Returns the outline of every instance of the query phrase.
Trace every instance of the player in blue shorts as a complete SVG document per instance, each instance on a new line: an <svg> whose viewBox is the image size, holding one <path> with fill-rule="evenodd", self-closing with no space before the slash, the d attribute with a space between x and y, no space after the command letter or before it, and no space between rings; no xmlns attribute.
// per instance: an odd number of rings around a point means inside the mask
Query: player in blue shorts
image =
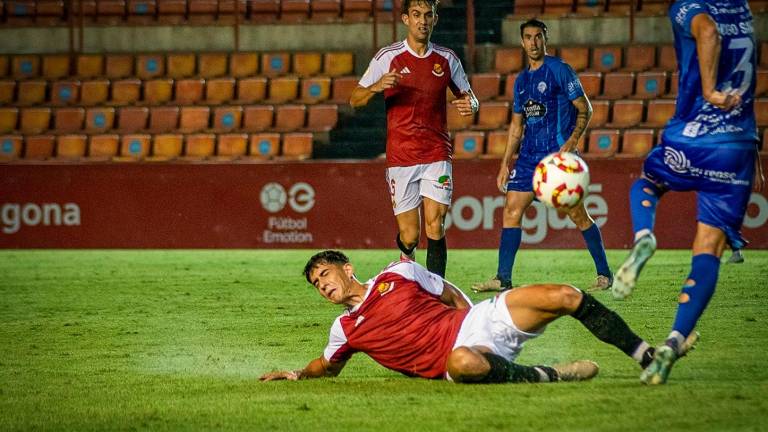
<svg viewBox="0 0 768 432"><path fill-rule="evenodd" d="M675 46L679 67L679 89L676 112L665 127L661 144L650 152L644 164L642 177L633 184L629 195L635 243L629 256L616 273L613 295L620 299L629 296L634 289L640 271L657 248L653 232L656 204L667 190L698 192L697 230L692 249L692 266L679 297L679 304L672 330L664 344L657 348L654 360L641 374L641 381L647 384L662 384L666 382L672 366L680 355L680 345L693 330L714 292L718 277L721 256L727 243L739 250L745 243L740 231L755 174L762 178L756 155L755 143L758 138L753 108L754 100L756 55L751 13L746 0L683 0L674 2L669 11L675 39Z"/></svg>
<svg viewBox="0 0 768 432"><path fill-rule="evenodd" d="M497 187L505 196L505 201L497 273L491 280L472 285L474 291L487 291L511 288L512 267L522 238L521 221L526 210L534 199L532 180L535 167L542 158L551 153L576 151L578 141L584 132L592 115L591 105L576 74L571 67L558 58L546 55L547 27L543 22L533 19L522 24L520 28L523 48L528 60L528 68L521 72L516 79L514 87L515 97L507 144L497 178ZM613 279L607 260L600 231L582 203L568 212L568 216L582 233L597 270L597 279L593 289L606 289L610 287ZM522 136L522 146L514 169L510 174L509 165L521 142Z"/></svg>

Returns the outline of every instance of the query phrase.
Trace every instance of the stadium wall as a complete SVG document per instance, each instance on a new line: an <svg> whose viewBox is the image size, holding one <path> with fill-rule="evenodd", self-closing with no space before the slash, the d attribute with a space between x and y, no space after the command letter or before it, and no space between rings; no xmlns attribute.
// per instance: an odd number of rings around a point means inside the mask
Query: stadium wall
<svg viewBox="0 0 768 432"><path fill-rule="evenodd" d="M380 161L324 161L271 163L129 164L34 164L0 165L0 248L391 248L396 229L384 176L384 162ZM497 248L503 198L494 188L498 160L461 160L454 163L454 201L448 220L448 241L451 248ZM628 248L631 238L627 192L640 169L641 161L632 159L591 160L592 182L586 204L602 231L607 248ZM567 219L536 202L524 217L524 246L539 248L582 248L583 238ZM688 248L695 230L695 196L673 193L660 203L658 235L661 248ZM753 248L768 248L768 193L753 193L744 230Z"/></svg>

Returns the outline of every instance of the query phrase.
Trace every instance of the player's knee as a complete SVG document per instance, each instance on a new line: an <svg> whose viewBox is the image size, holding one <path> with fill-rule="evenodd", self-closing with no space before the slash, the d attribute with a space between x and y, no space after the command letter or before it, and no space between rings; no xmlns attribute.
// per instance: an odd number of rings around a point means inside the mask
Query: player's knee
<svg viewBox="0 0 768 432"><path fill-rule="evenodd" d="M582 292L571 285L559 284L557 285L552 285L548 292L550 300L554 306L554 309L560 310L562 314L569 314L577 309L582 299Z"/></svg>
<svg viewBox="0 0 768 432"><path fill-rule="evenodd" d="M490 368L489 364L480 354L468 347L458 347L452 351L448 357L446 366L448 373L454 382L461 383L472 382L476 382L482 379L489 372Z"/></svg>
<svg viewBox="0 0 768 432"><path fill-rule="evenodd" d="M503 211L503 220L506 225L510 223L515 224L519 224L522 218L525 209L518 206L511 205L506 202Z"/></svg>
<svg viewBox="0 0 768 432"><path fill-rule="evenodd" d="M432 219L425 221L425 231L428 237L435 239L439 239L443 237L445 232L444 225L444 217L439 217Z"/></svg>
<svg viewBox="0 0 768 432"><path fill-rule="evenodd" d="M407 247L411 247L417 244L419 240L419 230L414 227L409 227L405 228L401 228L399 232L400 241Z"/></svg>

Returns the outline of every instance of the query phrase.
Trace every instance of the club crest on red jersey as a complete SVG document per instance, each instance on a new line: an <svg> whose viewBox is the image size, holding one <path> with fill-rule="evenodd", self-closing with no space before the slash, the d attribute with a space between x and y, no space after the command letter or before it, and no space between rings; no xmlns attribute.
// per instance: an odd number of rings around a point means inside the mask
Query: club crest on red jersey
<svg viewBox="0 0 768 432"><path fill-rule="evenodd" d="M392 289L393 283L389 283L384 282L377 284L376 290L381 294L379 295L384 295Z"/></svg>
<svg viewBox="0 0 768 432"><path fill-rule="evenodd" d="M444 74L444 72L440 64L435 63L433 66L432 74L438 77L442 77Z"/></svg>

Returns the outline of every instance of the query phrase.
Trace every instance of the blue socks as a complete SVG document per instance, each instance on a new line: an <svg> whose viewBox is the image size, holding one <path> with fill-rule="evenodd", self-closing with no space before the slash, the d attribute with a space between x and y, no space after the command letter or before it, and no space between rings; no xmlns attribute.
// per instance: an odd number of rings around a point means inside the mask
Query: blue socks
<svg viewBox="0 0 768 432"><path fill-rule="evenodd" d="M522 229L518 227L516 228L503 228L501 236L497 273L497 277L503 284L507 284L511 282L512 267L513 267L516 254L521 244L522 233Z"/></svg>
<svg viewBox="0 0 768 432"><path fill-rule="evenodd" d="M659 199L664 192L651 182L643 177L634 182L630 190L630 208L633 227L633 232L637 233L642 230L652 231L654 226L656 209Z"/></svg>
<svg viewBox="0 0 768 432"><path fill-rule="evenodd" d="M672 330L685 338L691 333L714 293L718 277L720 261L716 256L708 254L701 254L693 257L690 273L682 289L679 300L679 304L674 324Z"/></svg>
<svg viewBox="0 0 768 432"><path fill-rule="evenodd" d="M595 264L597 275L612 276L612 274L608 264L604 246L600 231L597 225L593 223L590 227L582 232L586 244Z"/></svg>

